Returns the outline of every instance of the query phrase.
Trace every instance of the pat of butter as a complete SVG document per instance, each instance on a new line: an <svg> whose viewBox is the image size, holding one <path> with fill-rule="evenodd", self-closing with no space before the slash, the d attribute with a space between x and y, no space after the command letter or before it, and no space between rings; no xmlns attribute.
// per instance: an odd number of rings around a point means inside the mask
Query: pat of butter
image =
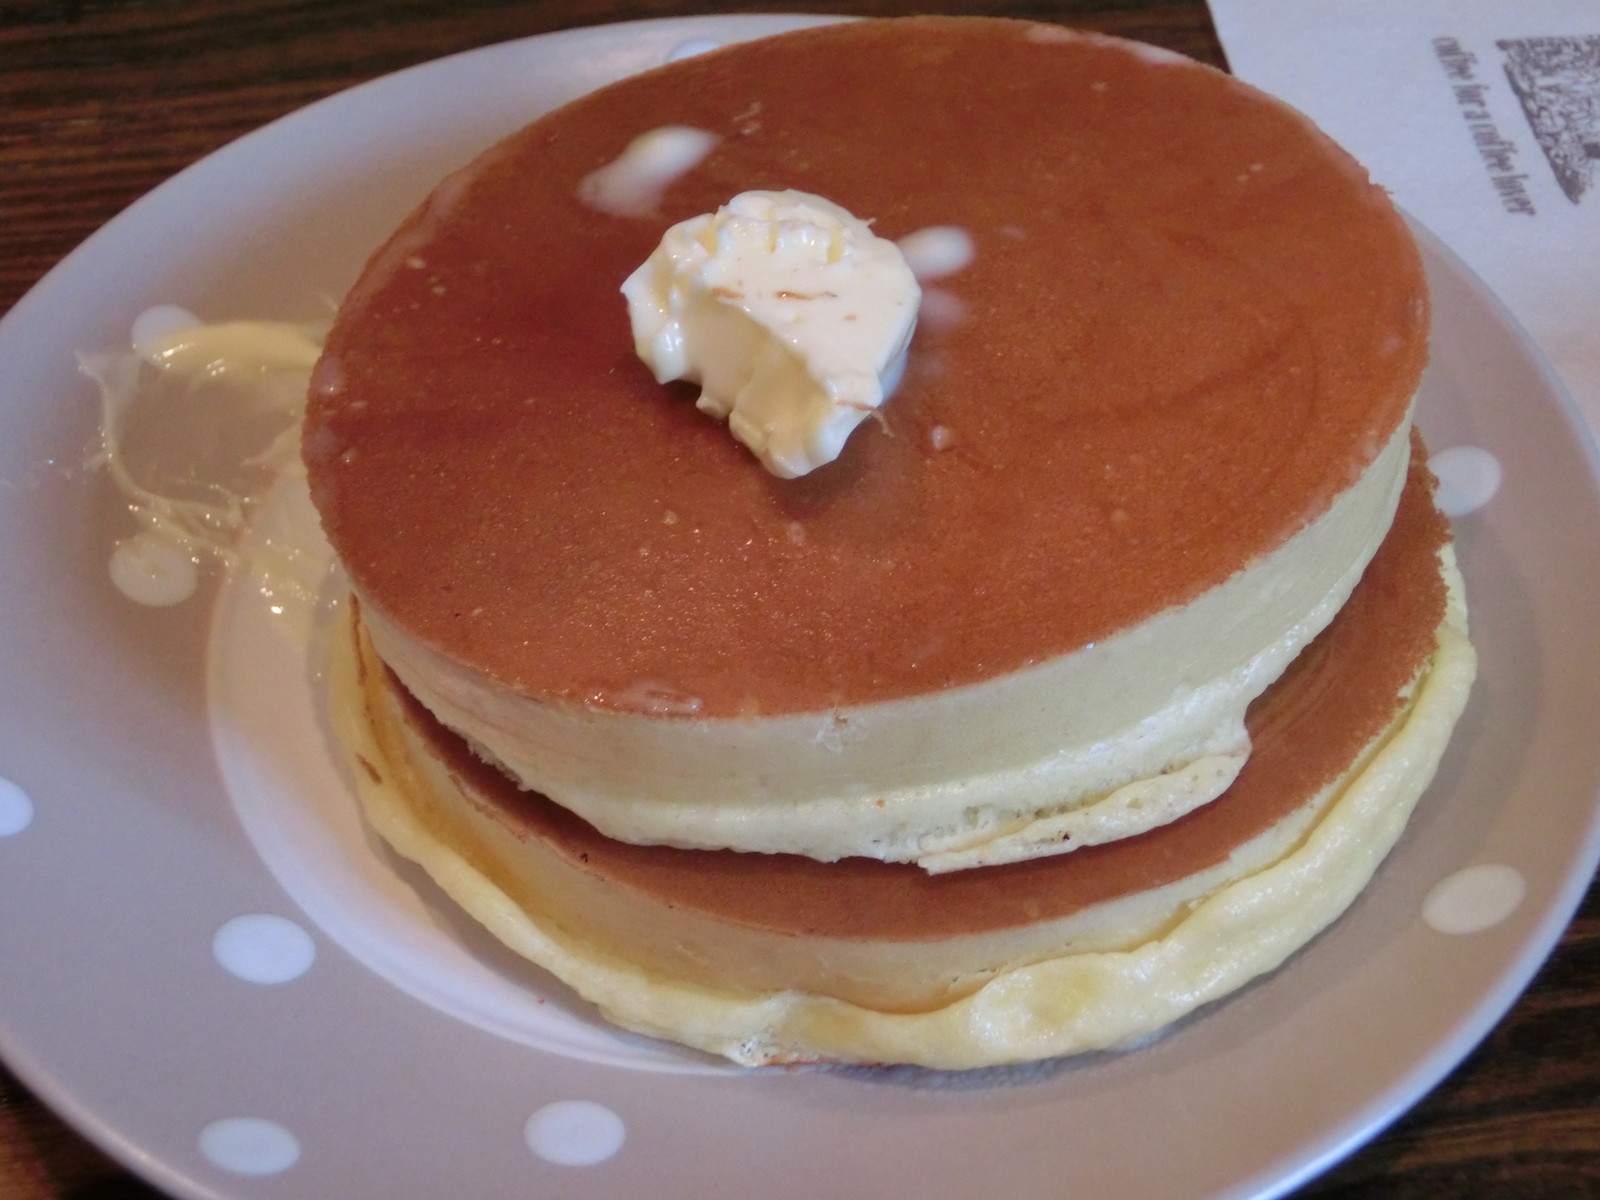
<svg viewBox="0 0 1600 1200"><path fill-rule="evenodd" d="M916 320L921 289L896 244L873 234L867 223L822 197L791 190L742 192L717 211L671 226L654 253L623 283L637 352L661 383L679 379L701 384L700 410L727 420L730 431L775 475L791 479L837 458L850 432L880 406L897 381Z"/></svg>

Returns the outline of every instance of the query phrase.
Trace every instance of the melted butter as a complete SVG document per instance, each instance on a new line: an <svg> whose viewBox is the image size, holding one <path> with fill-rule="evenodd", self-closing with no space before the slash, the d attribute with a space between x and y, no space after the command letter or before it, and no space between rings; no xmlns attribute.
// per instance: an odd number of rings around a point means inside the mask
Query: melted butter
<svg viewBox="0 0 1600 1200"><path fill-rule="evenodd" d="M640 679L619 690L596 689L588 698L588 703L594 707L632 712L653 716L672 717L695 716L703 707L703 701L699 697L680 689L665 681L652 679Z"/></svg>
<svg viewBox="0 0 1600 1200"><path fill-rule="evenodd" d="M707 131L685 126L664 126L639 135L624 150L618 158L589 174L579 183L578 196L584 204L611 216L645 218L656 215L664 193L677 179L697 165L721 141L718 136Z"/></svg>
<svg viewBox="0 0 1600 1200"><path fill-rule="evenodd" d="M898 239L897 244L908 265L919 282L926 282L958 272L970 264L976 253L974 240L966 230L956 226L929 226Z"/></svg>
<svg viewBox="0 0 1600 1200"><path fill-rule="evenodd" d="M115 543L108 566L112 584L135 603L162 607L181 603L197 591L206 563L249 572L273 613L314 607L325 568L315 516L307 498L274 505L243 554L239 538L269 489L282 482L291 492L305 493L297 442L310 373L320 353L323 328L265 320L206 323L180 307L163 305L146 310L133 323L128 352L80 356L80 369L98 384L101 394L100 441L88 465L104 470L126 503L137 530Z"/></svg>
<svg viewBox="0 0 1600 1200"><path fill-rule="evenodd" d="M321 353L321 339L312 337L305 327L275 322L236 321L213 325L201 325L173 332L164 339L154 340L147 350L155 364L162 369L190 375L201 374L218 377L234 373L261 374L282 370L304 372L308 375Z"/></svg>

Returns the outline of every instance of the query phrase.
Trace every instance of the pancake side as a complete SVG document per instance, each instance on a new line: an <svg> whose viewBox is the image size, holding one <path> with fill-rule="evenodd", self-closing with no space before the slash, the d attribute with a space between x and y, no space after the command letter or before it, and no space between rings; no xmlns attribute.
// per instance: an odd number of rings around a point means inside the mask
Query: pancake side
<svg viewBox="0 0 1600 1200"><path fill-rule="evenodd" d="M444 184L377 255L343 306L312 388L303 450L322 522L363 603L376 650L432 713L522 780L623 841L905 861L945 871L1059 853L1172 820L1219 795L1248 755L1243 710L1337 610L1381 538L1403 479L1411 399L1426 351L1427 303L1419 255L1397 213L1360 167L1296 112L1222 74L1149 48L1022 22L929 18L832 26L724 49L618 83L533 123ZM947 302L913 340L900 390L833 463L799 480L778 480L635 359L617 288L669 225L753 188L795 187L844 204L888 237L954 224L974 239L973 263L937 284ZM667 189L655 217L619 217L584 205L581 184L640 133L669 123L697 127L720 139L706 158ZM984 125L947 99L952 93L984 96Z"/></svg>
<svg viewBox="0 0 1600 1200"><path fill-rule="evenodd" d="M698 700L700 717L812 712L949 690L1073 652L1198 597L1285 543L1353 485L1406 423L1426 351L1428 305L1419 252L1383 190L1304 116L1221 72L1146 47L1024 22L930 18L844 23L733 46L620 81L541 118L445 183L374 258L341 309L311 391L304 445L312 492L332 543L366 601L428 646L519 696L635 712L643 682ZM828 197L894 238L942 224L966 229L977 249L970 265L939 283L967 312L948 327L924 321L884 420L858 429L839 461L798 480L775 480L682 392L658 386L634 353L619 287L672 223L712 210L742 190L787 187ZM613 217L583 205L579 185L641 133L673 123L704 129L722 140L666 192L654 219ZM982 97L982 125L965 105L951 95Z"/></svg>
<svg viewBox="0 0 1600 1200"><path fill-rule="evenodd" d="M1388 850L1434 769L1470 686L1474 661L1446 530L1418 469L1391 537L1344 613L1251 712L1259 751L1232 790L1213 805L1158 831L1066 858L932 877L912 869L856 860L828 866L792 857L643 849L609 842L553 804L522 794L474 758L399 690L376 661L368 658L341 720L365 762L361 788L372 824L514 948L563 977L624 1025L754 1062L820 1058L970 1066L1100 1048L1141 1036L1272 967L1339 914Z"/></svg>

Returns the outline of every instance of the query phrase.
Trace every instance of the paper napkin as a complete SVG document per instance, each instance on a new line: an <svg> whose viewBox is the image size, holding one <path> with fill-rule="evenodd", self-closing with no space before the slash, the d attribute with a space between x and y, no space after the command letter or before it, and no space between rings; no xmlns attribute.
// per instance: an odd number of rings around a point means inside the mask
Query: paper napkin
<svg viewBox="0 0 1600 1200"><path fill-rule="evenodd" d="M1553 362L1591 426L1600 433L1600 3L1582 0L1208 0L1233 73L1301 109L1359 159L1400 205L1436 233L1497 292Z"/></svg>

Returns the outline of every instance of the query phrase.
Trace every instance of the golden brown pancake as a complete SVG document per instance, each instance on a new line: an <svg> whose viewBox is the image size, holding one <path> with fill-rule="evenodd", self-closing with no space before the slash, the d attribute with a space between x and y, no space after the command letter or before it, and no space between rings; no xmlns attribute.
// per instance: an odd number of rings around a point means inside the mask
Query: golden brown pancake
<svg viewBox="0 0 1600 1200"><path fill-rule="evenodd" d="M360 593L418 640L519 694L605 706L650 679L698 699L700 716L793 713L951 689L1077 650L1210 590L1322 514L1404 422L1424 358L1427 306L1419 256L1400 218L1359 166L1294 112L1211 70L1149 61L1088 36L1064 41L1023 23L934 18L818 28L707 54L612 85L536 122L445 186L381 251L340 312L308 409L304 455L325 529ZM883 423L860 429L837 462L795 482L772 479L679 389L661 389L635 357L618 287L667 227L751 188L798 188L842 203L891 239L936 224L964 227L977 243L972 265L946 283L968 315L948 329L923 326ZM644 130L675 123L708 130L722 142L665 194L657 220L606 217L580 202L578 184ZM931 448L933 426L950 431L950 449Z"/></svg>

